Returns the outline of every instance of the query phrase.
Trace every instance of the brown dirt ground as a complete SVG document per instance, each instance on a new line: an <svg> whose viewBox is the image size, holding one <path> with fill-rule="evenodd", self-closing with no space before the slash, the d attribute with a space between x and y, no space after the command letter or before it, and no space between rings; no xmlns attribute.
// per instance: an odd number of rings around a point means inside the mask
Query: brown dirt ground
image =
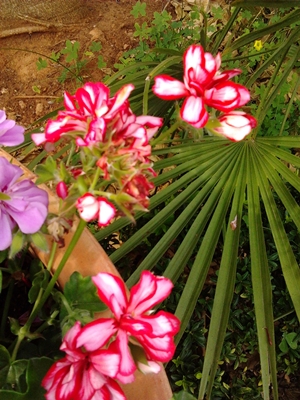
<svg viewBox="0 0 300 400"><path fill-rule="evenodd" d="M101 42L102 46L101 52L108 68L112 68L124 51L137 45L137 39L133 37L135 19L130 13L132 7L136 4L136 0L120 0L117 4L116 0L90 0L88 4L89 10L87 17L72 25L55 28L50 28L44 32L18 34L9 37L1 38L1 32L5 28L0 24L0 108L5 110L9 118L14 119L20 124L27 126L39 118L58 107L56 99L61 97L65 89L73 93L76 88L75 80L69 80L62 85L57 80L62 71L61 67L52 62L46 69L38 71L36 64L40 56L29 51L37 52L48 56L63 49L67 39L80 42L81 55L92 42ZM83 73L85 81L100 81L103 77L103 72L97 68L97 57L88 64ZM147 18L151 21L154 11L160 12L167 1L162 0L143 0L147 5ZM40 93L36 94L32 87L39 87Z"/></svg>

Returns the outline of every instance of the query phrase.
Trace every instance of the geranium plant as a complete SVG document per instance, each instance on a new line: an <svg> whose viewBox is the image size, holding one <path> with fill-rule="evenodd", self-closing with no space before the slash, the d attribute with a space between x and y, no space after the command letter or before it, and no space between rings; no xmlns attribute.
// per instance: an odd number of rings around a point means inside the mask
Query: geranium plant
<svg viewBox="0 0 300 400"><path fill-rule="evenodd" d="M86 83L73 94L64 93L64 111L59 111L56 119L47 121L44 132L32 134L32 139L36 145L43 145L48 152L55 152L56 141L69 147L67 159L57 163L52 155L34 170L38 176L37 184L50 182L57 195L59 205L56 215L47 214L48 198L46 192L27 179L22 180L20 168L0 157L0 248L12 258L18 258L23 247L31 242L45 249L50 241L50 260L54 259L57 246L64 247L64 235L72 226L76 214L80 219L77 229L55 274L50 276L51 260L47 272L37 269L31 282L22 274L29 287L29 299L33 304L31 311L21 319L10 319L11 332L17 336L7 348L1 347L5 368L1 384L7 395L16 386L21 393L24 388L24 378L29 385L31 364L21 359L23 342L39 339L47 326L54 323L60 304L60 320L63 336L60 350L65 354L53 364L42 380L46 398L62 400L126 399L117 382L125 384L134 381L137 368L144 373L158 373L162 363L171 360L175 350L174 337L180 330L179 319L165 311L154 312L154 308L170 294L174 283L168 278L155 276L149 271L142 272L139 282L128 291L120 278L108 273L99 273L88 282L75 274L66 286L64 294L55 289L55 284L68 258L88 222L96 221L99 227L106 227L114 220L125 217L133 221L136 211L148 211L150 193L155 186L151 179L157 175L152 168L151 155L151 140L163 125L163 118L145 115L138 116L130 109L129 96L134 88L132 84L125 85L111 98L109 88L102 83ZM234 141L244 139L256 125L254 117L236 109L248 102L251 96L245 87L228 80L240 72L236 69L219 73L221 58L219 53L215 58L200 45L193 45L184 52L184 83L162 74L156 77L153 92L162 99L171 100L184 99L176 125L187 123L198 129L207 128L209 134L217 134ZM22 142L23 129L6 118L3 111L0 115L0 139L4 145L16 145ZM96 308L77 309L71 301L73 284L82 289L88 286L92 291L82 297L93 296ZM101 311L106 306L112 311L109 316L94 319L93 311ZM8 260L3 269L5 273L12 273L13 269ZM11 371L21 364L14 382ZM210 106L224 114L209 111Z"/></svg>

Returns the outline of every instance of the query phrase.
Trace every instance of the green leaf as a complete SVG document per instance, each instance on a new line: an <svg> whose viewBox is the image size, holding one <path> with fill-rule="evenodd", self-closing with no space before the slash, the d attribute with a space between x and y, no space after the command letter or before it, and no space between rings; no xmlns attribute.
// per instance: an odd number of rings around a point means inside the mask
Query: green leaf
<svg viewBox="0 0 300 400"><path fill-rule="evenodd" d="M287 353L289 351L289 347L286 340L284 338L279 345L279 349L284 353Z"/></svg>
<svg viewBox="0 0 300 400"><path fill-rule="evenodd" d="M24 376L23 376L28 365L28 360L18 360L13 362L10 366L8 370L7 377L7 384L11 385L14 389L15 387L17 391L25 392L26 390L26 385L24 385Z"/></svg>
<svg viewBox="0 0 300 400"><path fill-rule="evenodd" d="M183 292L178 304L175 315L181 320L181 326L180 331L176 338L177 343L184 331L192 314L198 298L204 284L214 252L216 246L223 226L223 222L228 210L231 199L235 189L236 181L242 152L238 150L243 149L244 143L241 142L233 144L237 154L233 157L229 166L224 172L215 189L222 192L205 233L200 247L194 262ZM209 215L213 211L208 207L203 207L194 223L195 224L198 219L205 218L205 213ZM195 229L194 234L198 235L202 233Z"/></svg>
<svg viewBox="0 0 300 400"><path fill-rule="evenodd" d="M4 346L0 345L0 389L4 385L6 384L8 371L9 371L10 363L10 355L8 351Z"/></svg>
<svg viewBox="0 0 300 400"><path fill-rule="evenodd" d="M180 192L176 198L167 204L165 208L155 216L115 252L114 252L111 258L114 263L135 247L168 219L170 215L174 215L175 211L180 207L206 182L213 176L213 180L208 183L207 190L211 190L214 185L219 178L222 165L228 165L231 161L232 154L234 150L233 146L223 147L224 151L223 156L225 158L220 157L220 149L218 148L210 152L207 146L194 146L191 153L191 160L184 163L163 176L164 180L158 179L154 181L157 186L162 184L166 181L170 180L177 176L186 172L180 179L174 181L165 191L161 191L151 199L150 208L151 209L163 203L164 201L184 187L186 189ZM180 154L172 156L171 164L183 159L181 150L185 150L189 153L190 147L183 148L173 148L174 152L178 151ZM127 282L130 286L137 281L137 277ZM160 164L158 168L165 168L167 165ZM113 224L112 230L115 231L117 225ZM141 268L139 268L135 275L141 272ZM136 220L142 215L138 214ZM118 225L122 222L117 221ZM186 161L189 158L185 157Z"/></svg>
<svg viewBox="0 0 300 400"><path fill-rule="evenodd" d="M90 51L94 53L95 52L97 52L101 50L102 48L102 44L99 42L92 42L90 46Z"/></svg>
<svg viewBox="0 0 300 400"><path fill-rule="evenodd" d="M15 375L15 384L19 390L19 386L23 389L25 384L25 390L22 390L22 392L14 390L0 390L0 398L4 400L44 400L46 391L42 388L41 384L42 380L53 363L53 360L45 357L39 358L33 358L29 360L19 360L13 363L11 367L12 369L11 374L11 378ZM24 383L21 381L24 375L24 369L25 371L25 381Z"/></svg>
<svg viewBox="0 0 300 400"><path fill-rule="evenodd" d="M139 23L134 23L135 31L133 35L135 37L139 37L140 40L144 39L148 39L151 29L148 27L147 22L144 21L141 26Z"/></svg>
<svg viewBox="0 0 300 400"><path fill-rule="evenodd" d="M0 345L0 370L6 366L9 365L10 361L10 355L7 349L2 345Z"/></svg>
<svg viewBox="0 0 300 400"><path fill-rule="evenodd" d="M133 7L130 13L131 14L135 17L133 18L137 18L140 16L138 15L145 16L146 16L146 3L141 3L140 0L139 0Z"/></svg>
<svg viewBox="0 0 300 400"><path fill-rule="evenodd" d="M18 320L14 318L10 317L7 319L9 319L10 327L11 332L15 335L19 335L18 334L21 328Z"/></svg>
<svg viewBox="0 0 300 400"><path fill-rule="evenodd" d="M40 291L40 289L46 289L48 285L50 278L50 272L44 268L40 271L41 272L36 273L32 282L32 285L28 293L28 299L31 304L34 303L38 296Z"/></svg>
<svg viewBox="0 0 300 400"><path fill-rule="evenodd" d="M126 283L130 287L137 281L140 274L144 269L152 269L163 255L167 248L194 216L202 205L204 200L214 187L220 178L220 167L225 167L231 163L232 153L233 148L226 150L221 158L219 151L217 155L218 161L210 154L211 167L206 163L201 164L204 169L199 174L199 178L192 183L178 196L163 209L136 234L132 238L138 238L145 229L147 233L152 232L153 227L156 229L165 221L167 216L172 216L178 207L182 205L185 200L201 186L201 184L207 182L194 198L188 203L185 209L172 225L166 233L145 258ZM184 265L184 260L188 259L189 256L198 242L199 234L195 235L195 232L201 232L208 220L210 213L203 212L201 219L197 219L197 224L193 225L186 237L173 258L165 272L166 276L175 281L180 274ZM215 190L213 195L210 196L209 204L205 206L205 211L209 206L211 209L216 205L222 189L219 184L219 190ZM193 173L197 174L199 168L194 168ZM208 176L212 177L207 181Z"/></svg>
<svg viewBox="0 0 300 400"><path fill-rule="evenodd" d="M183 391L180 392L175 394L174 394L171 400L196 400L196 398L194 396L187 392Z"/></svg>
<svg viewBox="0 0 300 400"><path fill-rule="evenodd" d="M297 336L297 333L293 332L285 334L284 333L284 338L291 349L296 350L298 346L298 340L295 340Z"/></svg>
<svg viewBox="0 0 300 400"><path fill-rule="evenodd" d="M248 161L247 176L248 184L247 189L247 193L249 217L249 229L250 241L252 281L256 320L258 336L264 396L266 400L270 399L270 369L271 371L272 381L274 389L274 398L278 399L277 387L276 364L276 356L274 342L274 328L272 302L272 297L271 280L263 235L264 235L262 222L258 187L259 183L259 176L261 172L257 165L257 157L255 157L255 146L251 146L249 150L251 151L251 156Z"/></svg>
<svg viewBox="0 0 300 400"><path fill-rule="evenodd" d="M9 258L13 259L16 255L18 253L22 250L25 245L26 239L26 235L24 235L19 229L17 232L13 234L13 237L9 252Z"/></svg>
<svg viewBox="0 0 300 400"><path fill-rule="evenodd" d="M97 294L96 287L92 281L90 276L84 278L80 273L75 271L71 276L69 281L66 284L64 288L64 295L69 303L69 304L73 309L77 308L94 312L100 312L108 308L100 300Z"/></svg>
<svg viewBox="0 0 300 400"><path fill-rule="evenodd" d="M40 184L54 179L56 172L57 167L55 161L52 156L48 156L43 164L40 164L36 166L35 172L38 177L36 184Z"/></svg>
<svg viewBox="0 0 300 400"><path fill-rule="evenodd" d="M46 252L49 251L49 248L46 236L41 232L37 232L35 233L30 235L31 240L34 245L39 249L42 251Z"/></svg>
<svg viewBox="0 0 300 400"><path fill-rule="evenodd" d="M65 49L61 50L61 53L66 55L66 62L71 63L69 62L76 61L77 61L78 58L79 42L75 41L73 44L70 40L67 40Z"/></svg>
<svg viewBox="0 0 300 400"><path fill-rule="evenodd" d="M258 180L261 194L271 230L277 249L282 268L283 274L299 320L300 318L300 294L299 290L300 282L300 271L299 266L292 249L286 233L276 204L273 195L272 190L267 180L268 174L268 170L261 157L256 157L257 165L260 165L260 170L258 176Z"/></svg>
<svg viewBox="0 0 300 400"><path fill-rule="evenodd" d="M99 55L97 59L97 67L100 68L98 69L105 68L107 64L106 63L104 60L102 55Z"/></svg>
<svg viewBox="0 0 300 400"><path fill-rule="evenodd" d="M59 59L61 55L61 53L59 52L56 53L52 52L50 58L55 62L57 62Z"/></svg>
<svg viewBox="0 0 300 400"><path fill-rule="evenodd" d="M45 69L48 65L47 60L43 59L40 56L38 60L36 63L37 69L40 70Z"/></svg>
<svg viewBox="0 0 300 400"><path fill-rule="evenodd" d="M199 396L204 396L207 382L208 382L207 395L210 398L213 384L213 377L215 376L218 364L214 361L220 359L220 356L228 322L231 302L233 297L238 255L240 226L243 207L246 182L245 171L247 162L245 151L245 147L240 164L240 168L236 184L236 189L233 198L228 227L226 233L222 257L219 271L218 280L212 313L206 349L206 354L203 367Z"/></svg>
<svg viewBox="0 0 300 400"><path fill-rule="evenodd" d="M2 250L4 251L0 251L0 263L2 263L8 256L8 250Z"/></svg>

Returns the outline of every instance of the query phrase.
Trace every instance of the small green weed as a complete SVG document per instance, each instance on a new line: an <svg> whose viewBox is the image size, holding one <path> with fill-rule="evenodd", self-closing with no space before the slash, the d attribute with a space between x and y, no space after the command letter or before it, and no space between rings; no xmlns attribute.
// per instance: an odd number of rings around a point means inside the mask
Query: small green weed
<svg viewBox="0 0 300 400"><path fill-rule="evenodd" d="M177 51L186 47L190 44L199 42L201 29L197 27L196 22L200 17L200 13L197 9L190 13L191 17L188 21L173 21L171 16L165 9L160 13L154 11L154 18L150 24L142 19L146 16L146 3L141 3L139 0L130 12L135 18L140 20L134 24L135 30L133 36L139 39L139 44L133 49L126 51L115 66L116 69L121 70L127 66L138 62L161 61L165 58L165 54L155 51L155 48L173 50Z"/></svg>
<svg viewBox="0 0 300 400"><path fill-rule="evenodd" d="M81 54L80 49L80 42L67 40L64 48L57 52L53 52L50 57L39 58L36 64L38 71L48 67L49 63L56 63L62 67L62 71L58 79L59 83L64 83L68 79L75 79L77 84L81 84L84 80L83 74L89 62L97 56L97 67L100 69L106 67L103 57L100 53L102 46L100 42L92 42L88 48Z"/></svg>

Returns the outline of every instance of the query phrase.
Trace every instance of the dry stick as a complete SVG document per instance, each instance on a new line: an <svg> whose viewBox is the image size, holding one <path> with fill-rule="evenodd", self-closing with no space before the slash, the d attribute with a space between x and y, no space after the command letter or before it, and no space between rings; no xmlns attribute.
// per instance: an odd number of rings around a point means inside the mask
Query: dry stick
<svg viewBox="0 0 300 400"><path fill-rule="evenodd" d="M18 17L19 18L26 21L37 24L37 26L29 26L21 27L10 29L0 32L0 38L3 38L12 36L20 34L26 33L30 34L36 32L45 32L50 30L54 28L55 29L64 27L64 28L68 27L72 27L76 24L65 24L63 25L60 21L59 23L40 20L41 19L36 19L28 16L19 14Z"/></svg>
<svg viewBox="0 0 300 400"><path fill-rule="evenodd" d="M20 34L26 33L30 34L36 32L42 32L49 31L49 27L43 26L29 26L27 27L22 27L5 30L1 32L0 33L0 38L4 38Z"/></svg>
<svg viewBox="0 0 300 400"><path fill-rule="evenodd" d="M41 98L42 99L46 98L59 99L59 96L43 95L17 95L19 96L14 96L14 98L19 99L37 98Z"/></svg>

